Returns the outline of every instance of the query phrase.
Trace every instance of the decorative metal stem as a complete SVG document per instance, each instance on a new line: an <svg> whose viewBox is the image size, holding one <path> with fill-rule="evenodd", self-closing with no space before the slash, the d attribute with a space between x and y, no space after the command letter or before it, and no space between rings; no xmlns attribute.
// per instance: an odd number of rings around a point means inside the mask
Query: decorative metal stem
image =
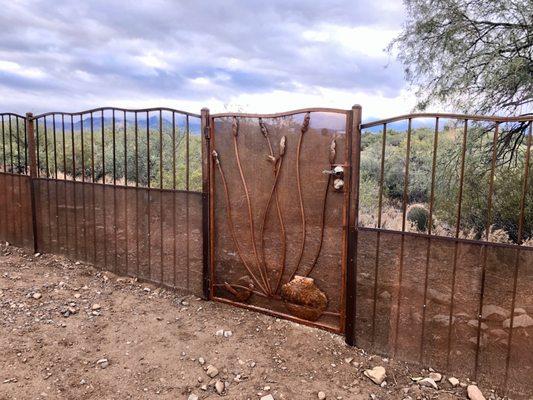
<svg viewBox="0 0 533 400"><path fill-rule="evenodd" d="M299 202L302 225L301 244L300 250L296 265L294 270L290 276L289 281L294 277L300 266L303 255L305 249L306 235L306 218L303 199L300 169L300 163L301 149L304 135L307 131L309 127L310 117L309 111L305 116L301 129L297 147L296 174Z"/></svg>
<svg viewBox="0 0 533 400"><path fill-rule="evenodd" d="M240 159L237 137L239 128L238 119L234 116L232 128L234 148L236 160L243 187L245 194L247 204L249 224L250 236L251 241L253 250L257 265L259 271L265 288L267 288L267 293L271 292L270 286L265 274L262 269L255 238L255 231L253 214L250 196L244 175Z"/></svg>
<svg viewBox="0 0 533 400"><path fill-rule="evenodd" d="M256 277L251 268L245 260L241 249L236 237L235 229L233 224L233 220L229 195L226 179L218 157L218 153L215 151L213 151L212 156L214 160L216 166L221 176L221 179L224 190L228 223L230 230L231 235L236 249L238 256L253 280L264 293L267 294L269 293Z"/></svg>

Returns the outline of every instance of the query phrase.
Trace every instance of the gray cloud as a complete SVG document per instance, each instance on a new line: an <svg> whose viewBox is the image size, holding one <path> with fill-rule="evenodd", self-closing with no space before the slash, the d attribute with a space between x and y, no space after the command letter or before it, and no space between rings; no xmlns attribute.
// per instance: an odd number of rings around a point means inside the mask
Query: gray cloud
<svg viewBox="0 0 533 400"><path fill-rule="evenodd" d="M237 0L223 1L163 0L141 1L22 1L0 0L0 108L7 111L46 110L67 105L72 109L108 104L110 99L144 99L169 97L199 101L209 98L225 101L240 93L266 93L274 90L311 91L318 87L378 93L393 97L404 87L401 68L383 56L369 56L348 51L343 47L329 41L311 40L302 35L303 31L320 29L323 23L345 28L368 27L377 30L397 28L402 18L401 10L392 12L382 9L382 3L371 0L287 1L276 0L264 1ZM1 70L2 62L8 62L15 71ZM371 37L352 37L353 41L369 41ZM198 78L209 85L198 84Z"/></svg>

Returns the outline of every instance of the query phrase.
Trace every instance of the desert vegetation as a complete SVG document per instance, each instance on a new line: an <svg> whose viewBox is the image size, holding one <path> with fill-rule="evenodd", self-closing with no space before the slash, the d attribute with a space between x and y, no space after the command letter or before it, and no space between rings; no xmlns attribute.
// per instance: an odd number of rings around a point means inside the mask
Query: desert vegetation
<svg viewBox="0 0 533 400"><path fill-rule="evenodd" d="M406 197L406 230L427 233L430 227L432 233L444 236L455 236L457 228L459 237L471 239L484 239L487 223L490 227L490 240L497 242L517 243L522 191L533 186L533 178L531 172L524 187L524 178L527 140L523 140L517 145L513 156L501 156L497 147L491 212L489 216L489 184L493 152L494 125L475 124L469 127L464 148L464 176L462 193L460 193L460 180L463 157L464 122L441 121L437 136L433 192L433 202L431 219L430 213L432 194L432 168L436 133L434 127L424 126L412 127ZM386 134L383 177L381 218L378 220L383 142L383 131L365 131L362 135L361 174L361 222L364 226L378 227L401 231L403 219L403 203L407 148L407 129L388 128ZM533 244L533 190L526 190L524 208L523 243ZM514 128L500 123L500 132ZM461 211L459 227L457 226L459 198Z"/></svg>

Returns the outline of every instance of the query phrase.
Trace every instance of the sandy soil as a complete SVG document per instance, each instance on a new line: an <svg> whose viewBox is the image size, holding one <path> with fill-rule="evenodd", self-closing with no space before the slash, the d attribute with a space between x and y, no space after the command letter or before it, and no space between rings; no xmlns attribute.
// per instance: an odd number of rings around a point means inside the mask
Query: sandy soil
<svg viewBox="0 0 533 400"><path fill-rule="evenodd" d="M420 386L409 379L414 376L428 376L429 371L417 369L348 347L340 336L214 302L210 302L97 270L92 267L50 255L37 256L11 246L0 245L0 399L193 399L195 395L200 399L259 399L270 394L273 399L318 399L320 391L329 399L447 399L466 398L465 380L456 389L443 377L438 390ZM363 370L382 365L387 371L386 386L378 386L363 375ZM218 374L211 379L206 370L210 364L218 369ZM487 388L481 388L487 398L498 398ZM215 387L219 379L222 392L218 394Z"/></svg>

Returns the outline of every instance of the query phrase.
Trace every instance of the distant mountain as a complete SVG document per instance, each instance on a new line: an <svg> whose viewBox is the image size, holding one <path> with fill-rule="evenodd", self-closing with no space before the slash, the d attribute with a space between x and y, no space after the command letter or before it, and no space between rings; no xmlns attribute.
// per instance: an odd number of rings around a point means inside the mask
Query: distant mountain
<svg viewBox="0 0 533 400"><path fill-rule="evenodd" d="M146 131L147 122L151 132L158 132L160 127L159 116L153 115L148 120L138 117L137 124L139 131ZM92 119L92 128L95 133L102 130L102 122L105 129L111 129L113 125L113 118L105 116L103 119L99 116L94 115ZM189 117L189 131L191 135L200 135L201 123L199 118ZM91 128L91 118L86 116L82 121L78 120L74 122L74 131L80 131L83 122L84 132L89 132ZM164 133L172 132L173 123L171 119L163 118L161 126ZM175 122L176 129L181 131L185 129L185 118L180 116ZM115 116L115 127L116 131L122 130L124 126L124 118ZM126 117L126 124L128 128L132 128L136 122L134 118ZM61 121L56 118L56 132L63 130ZM70 131L70 118L65 120L65 130Z"/></svg>

